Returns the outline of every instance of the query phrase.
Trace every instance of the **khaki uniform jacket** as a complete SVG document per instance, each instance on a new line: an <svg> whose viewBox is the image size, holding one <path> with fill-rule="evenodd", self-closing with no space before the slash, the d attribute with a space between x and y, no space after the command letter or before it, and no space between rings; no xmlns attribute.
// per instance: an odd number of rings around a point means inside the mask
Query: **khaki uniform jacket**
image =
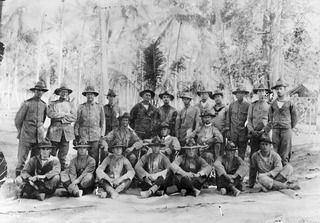
<svg viewBox="0 0 320 223"><path fill-rule="evenodd" d="M218 176L221 176L225 174L236 174L240 176L242 178L246 175L248 171L248 167L246 164L240 157L236 156L230 161L228 163L228 160L226 156L225 155L223 156L218 157L214 164L214 166Z"/></svg>
<svg viewBox="0 0 320 223"><path fill-rule="evenodd" d="M241 103L237 102L239 101L234 101L236 102L231 103L227 114L226 124L226 128L230 130L231 134L231 140L234 142L239 142L237 141L243 142L247 141L247 129L245 125L245 123L247 119L249 106L250 105L249 103L244 101Z"/></svg>
<svg viewBox="0 0 320 223"><path fill-rule="evenodd" d="M157 173L170 168L171 163L167 157L161 153L150 153L142 156L141 159L139 159L135 167L136 172L138 177L141 179L148 173L151 174Z"/></svg>
<svg viewBox="0 0 320 223"><path fill-rule="evenodd" d="M66 141L70 141L74 139L74 128L71 124L76 121L76 109L74 105L70 102L68 101L63 101L57 100L52 102L51 102L48 107L48 117L51 118L51 122L50 127L49 127L47 136L51 141L60 142L63 134L65 137Z"/></svg>
<svg viewBox="0 0 320 223"><path fill-rule="evenodd" d="M80 181L84 178L86 174L90 173L92 174L94 173L96 164L95 159L88 155L82 158L81 158L78 156L74 158L71 160L67 170L67 174L69 175L71 182L72 182L77 179Z"/></svg>
<svg viewBox="0 0 320 223"><path fill-rule="evenodd" d="M41 160L40 155L32 157L31 157L23 169L21 173L21 177L24 179L28 179L30 177L38 175L45 175L47 179L50 179L60 174L61 170L61 168L60 163L58 158L51 155L47 161L43 165Z"/></svg>
<svg viewBox="0 0 320 223"><path fill-rule="evenodd" d="M96 141L100 140L101 137L104 136L105 130L105 117L103 107L98 103L94 103L90 104L88 103L84 103L79 106L77 113L77 119L75 125L75 135L87 141Z"/></svg>
<svg viewBox="0 0 320 223"><path fill-rule="evenodd" d="M18 139L25 142L36 143L40 142L44 139L44 135L45 131L43 125L46 118L47 108L46 103L40 99L34 97L25 101L20 108L15 117L15 125L18 131Z"/></svg>
<svg viewBox="0 0 320 223"><path fill-rule="evenodd" d="M169 105L170 106L163 105L157 109L157 113L158 117L157 118L158 124L160 124L164 122L166 122L169 124L170 128L170 134L174 136L175 136L175 126L177 115L177 110L173 107Z"/></svg>
<svg viewBox="0 0 320 223"><path fill-rule="evenodd" d="M116 127L120 126L119 125L119 121L118 118L121 114L121 111L119 106L115 105L111 106L110 104L106 104L105 106L104 104L105 122L105 129L106 127L105 135L106 135Z"/></svg>
<svg viewBox="0 0 320 223"><path fill-rule="evenodd" d="M264 100L260 101L261 100L258 100L254 102L249 106L248 113L247 124L248 132L250 133L254 131L259 131L259 129L257 129L258 123L262 122L264 125L265 126L267 125L268 121L268 114L270 105Z"/></svg>
<svg viewBox="0 0 320 223"><path fill-rule="evenodd" d="M214 109L216 115L213 119L213 123L219 130L222 134L225 130L226 126L226 122L228 107L225 105L220 106L222 107L218 107L215 105L213 109Z"/></svg>

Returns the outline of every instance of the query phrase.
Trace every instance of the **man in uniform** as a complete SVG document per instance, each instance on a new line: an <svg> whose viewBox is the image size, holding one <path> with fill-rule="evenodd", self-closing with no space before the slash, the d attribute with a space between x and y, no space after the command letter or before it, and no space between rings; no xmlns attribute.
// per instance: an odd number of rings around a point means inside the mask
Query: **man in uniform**
<svg viewBox="0 0 320 223"><path fill-rule="evenodd" d="M48 132L47 137L52 143L55 147L52 151L52 155L56 156L58 151L58 157L61 165L61 169L64 170L67 166L66 162L66 158L69 150L69 141L74 140L74 128L71 124L76 121L76 109L72 102L70 102L69 95L73 91L64 85L54 91L55 95L59 95L59 99L50 103L48 107L48 117L51 118L51 123Z"/></svg>
<svg viewBox="0 0 320 223"><path fill-rule="evenodd" d="M235 196L239 195L242 188L242 182L245 175L247 174L248 168L244 161L240 157L236 156L236 152L237 148L233 142L229 141L228 142L225 149L225 154L221 156L215 161L214 166L217 173L217 189L220 190L222 195L228 194L232 194Z"/></svg>
<svg viewBox="0 0 320 223"><path fill-rule="evenodd" d="M16 176L19 176L24 166L30 150L31 149L31 156L35 156L37 152L36 149L32 149L34 147L44 139L44 134L45 130L43 125L46 118L47 108L46 103L41 100L43 93L48 91L44 82L40 81L30 90L34 93L33 97L25 101L20 108L15 117L15 125L18 131L18 137L19 141L18 150L18 161L16 169Z"/></svg>
<svg viewBox="0 0 320 223"><path fill-rule="evenodd" d="M250 145L251 149L250 156L250 161L254 152L258 151L260 147L260 138L264 131L264 129L268 122L268 113L270 105L268 103L266 99L266 93L270 90L267 88L262 84L257 87L253 89L253 93L258 95L258 100L252 103L249 107L248 111L247 126L250 139ZM252 171L250 169L249 176L249 186L251 185L254 180L252 175Z"/></svg>
<svg viewBox="0 0 320 223"><path fill-rule="evenodd" d="M21 188L21 196L24 197L36 199L43 201L46 196L52 195L55 191L60 181L60 173L61 169L59 160L55 157L50 155L53 147L48 139L37 145L40 150L40 155L35 156L31 157L21 172L21 175L16 178L15 181L16 185Z"/></svg>
<svg viewBox="0 0 320 223"><path fill-rule="evenodd" d="M178 139L181 145L185 145L187 138L189 138L199 126L200 122L200 111L198 107L192 106L191 106L190 102L191 104L192 97L190 92L184 92L180 97L182 100L184 104L184 108L180 111L179 111L176 122L176 128L175 133L176 131L176 136Z"/></svg>
<svg viewBox="0 0 320 223"><path fill-rule="evenodd" d="M292 129L296 126L298 119L295 105L291 101L286 98L286 92L287 84L284 80L280 79L276 83L272 88L276 90L277 94L277 99L272 102L269 109L269 121L266 130L268 133L272 128L272 139L274 143L274 148L280 156L284 166L290 162L291 155L292 139Z"/></svg>
<svg viewBox="0 0 320 223"><path fill-rule="evenodd" d="M244 101L244 96L250 92L240 88L237 88L236 90L232 92L236 96L237 100L231 103L228 110L226 122L227 136L228 139L235 143L235 144L238 148L239 157L241 157L244 161L248 138L247 137L247 129L245 125L247 118L249 105L250 105L248 102Z"/></svg>
<svg viewBox="0 0 320 223"><path fill-rule="evenodd" d="M157 113L158 117L156 118L159 124L165 122L169 124L170 134L173 136L175 136L175 125L177 114L177 110L173 107L170 104L170 100L171 102L174 98L174 96L167 91L163 92L164 93L159 94L159 98L163 100L163 105L157 109Z"/></svg>
<svg viewBox="0 0 320 223"><path fill-rule="evenodd" d="M99 143L100 139L104 136L105 130L105 117L103 107L98 103L94 102L94 97L98 96L99 93L95 91L94 86L87 86L85 91L81 94L87 98L87 101L79 106L77 113L77 120L74 127L75 129L75 135L78 143L81 140L87 142L90 146L92 148L88 151L89 155L93 157L96 162L97 166L99 162Z"/></svg>
<svg viewBox="0 0 320 223"><path fill-rule="evenodd" d="M154 106L150 103L153 98L154 98L155 94L153 91L149 90L144 90L140 92L140 96L143 100L135 105L132 109L130 113L130 126L134 129L137 134L142 140L147 139L151 139L152 136L155 135L155 130L157 122L157 110L155 106Z"/></svg>
<svg viewBox="0 0 320 223"><path fill-rule="evenodd" d="M226 105L223 102L223 95L222 91L218 90L215 90L209 97L215 101L215 104L213 108L215 112L215 117L213 118L213 122L214 126L216 126L221 133L224 134L226 126L226 118L228 109Z"/></svg>
<svg viewBox="0 0 320 223"><path fill-rule="evenodd" d="M129 127L129 123L130 117L129 113L125 112L122 116L119 117L120 126L116 128L106 135L103 139L107 142L107 146L105 147L106 153L107 151L108 147L112 147L118 143L125 146L125 151L123 151L123 155L127 158L128 158L133 167L136 163L139 157L139 153L141 153L140 149L142 148L143 144L142 140L137 135L134 130Z"/></svg>
<svg viewBox="0 0 320 223"><path fill-rule="evenodd" d="M80 197L84 194L92 192L94 184L94 173L96 165L95 161L92 157L88 155L88 150L90 147L88 144L82 143L73 147L77 152L77 156L70 161L70 165L68 167L65 171L61 172L61 181L63 185L68 192L71 196Z"/></svg>
<svg viewBox="0 0 320 223"><path fill-rule="evenodd" d="M254 183L249 187L253 187L256 179L256 174L258 173L257 181L261 184L263 191L273 190L290 189L296 190L300 189L299 184L295 183L288 182L288 178L293 174L293 168L288 162L284 167L281 162L281 158L278 153L274 152L272 148L273 143L268 135L263 134L260 140L260 150L254 153L252 157L252 161L251 161L254 178Z"/></svg>
<svg viewBox="0 0 320 223"><path fill-rule="evenodd" d="M200 100L198 104L196 104L196 108L197 106L200 110L200 114L207 110L212 110L214 105L213 104L209 98L209 94L210 96L212 93L212 92L207 90L204 88L200 89L202 90L197 91L197 94L200 98Z"/></svg>
<svg viewBox="0 0 320 223"><path fill-rule="evenodd" d="M117 144L110 148L113 150L111 155L107 156L97 169L96 171L97 179L99 180L100 194L100 198L105 198L109 196L113 199L117 198L120 192L124 192L129 186L135 174L135 172L128 159L123 156L122 153L123 149L126 148L125 145L121 145L118 141Z"/></svg>
<svg viewBox="0 0 320 223"><path fill-rule="evenodd" d="M202 187L203 186L212 170L212 167L202 158L197 155L198 150L201 146L196 145L193 139L190 139L185 147L181 147L186 151L183 155L178 156L171 165L171 169L175 175L175 179L176 185L181 192L183 196L189 195L198 196Z"/></svg>
<svg viewBox="0 0 320 223"><path fill-rule="evenodd" d="M170 178L168 173L171 164L169 159L165 155L160 152L161 148L166 146L160 141L159 137L154 137L151 142L148 146L152 148L152 152L144 155L139 160L135 166L135 170L141 182L141 197L146 198L151 196L155 194L158 190L165 191L170 182ZM164 193L159 193L162 194Z"/></svg>
<svg viewBox="0 0 320 223"><path fill-rule="evenodd" d="M161 141L165 146L159 150L168 157L170 161L173 161L178 152L180 151L181 147L179 142L177 138L173 136L170 135L170 125L166 122L164 122L160 124L160 137Z"/></svg>

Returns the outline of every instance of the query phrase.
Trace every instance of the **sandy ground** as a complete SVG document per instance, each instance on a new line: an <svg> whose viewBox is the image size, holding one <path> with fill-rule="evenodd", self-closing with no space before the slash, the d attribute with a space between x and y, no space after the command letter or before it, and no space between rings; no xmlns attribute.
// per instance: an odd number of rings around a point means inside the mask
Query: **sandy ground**
<svg viewBox="0 0 320 223"><path fill-rule="evenodd" d="M116 200L106 199L100 199L93 195L89 195L78 198L52 197L42 202L27 199L15 200L8 198L0 200L0 222L47 222L162 222L228 222L239 223L243 222L252 223L264 222L268 223L279 222L293 223L320 222L320 135L313 134L309 135L302 134L294 137L294 143L292 163L295 168L294 177L298 179L302 188L297 194L289 190L280 192L276 191L265 193L244 193L237 197L222 196L214 189L207 189L198 197L183 197L179 195L156 197L141 200L137 195L139 191L131 189ZM0 131L0 148L4 153L8 162L9 176L14 176L14 168L16 164L17 145L16 132L12 121L5 121L1 116ZM71 156L76 153L70 149Z"/></svg>

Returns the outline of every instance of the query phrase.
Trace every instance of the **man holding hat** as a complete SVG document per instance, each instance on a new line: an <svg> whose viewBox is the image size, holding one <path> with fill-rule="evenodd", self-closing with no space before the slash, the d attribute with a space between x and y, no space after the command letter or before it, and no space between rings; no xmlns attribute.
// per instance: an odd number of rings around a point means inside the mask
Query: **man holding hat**
<svg viewBox="0 0 320 223"><path fill-rule="evenodd" d="M165 146L158 137L154 137L148 145L152 150L152 152L144 155L139 160L135 166L135 170L138 176L141 181L141 197L146 198L151 196L159 190L165 191L170 182L169 176L168 172L171 164L169 159L165 155L160 152L161 148L164 148Z"/></svg>
<svg viewBox="0 0 320 223"><path fill-rule="evenodd" d="M129 121L130 117L129 113L125 112L123 115L118 118L120 123L120 126L114 129L103 138L107 143L107 145L111 147L117 144L118 143L125 146L125 151L123 151L124 156L127 157L132 165L133 166L136 164L138 157L139 150L142 148L143 144L142 140L137 135L134 130L129 127ZM105 147L106 150L109 148ZM109 151L104 151L107 153Z"/></svg>
<svg viewBox="0 0 320 223"><path fill-rule="evenodd" d="M52 195L55 191L60 181L60 176L61 168L59 160L55 157L50 155L53 147L49 140L45 140L37 146L40 151L40 155L35 156L30 158L23 170L21 171L21 175L16 178L15 181L16 185L21 188L21 196L24 197L37 199L41 201L45 199L46 195Z"/></svg>
<svg viewBox="0 0 320 223"><path fill-rule="evenodd" d="M120 142L116 142L118 143L112 147L111 146L112 154L105 158L96 171L97 178L99 181L99 185L101 193L100 194L101 198L105 198L109 196L113 199L117 198L120 192L124 191L129 187L132 180L135 174L134 170L128 159L123 156L122 153L123 149L126 148L125 145L120 144Z"/></svg>
<svg viewBox="0 0 320 223"><path fill-rule="evenodd" d="M212 110L214 105L213 104L209 99L209 95L213 94L211 93L213 92L206 90L204 87L198 91L197 90L197 94L200 98L200 99L199 103L196 104L196 108L197 106L200 110L200 113L202 113L206 110Z"/></svg>
<svg viewBox="0 0 320 223"><path fill-rule="evenodd" d="M15 117L15 125L18 131L18 137L19 141L18 150L18 162L16 168L16 176L19 176L24 166L30 150L31 150L31 156L36 155L37 151L33 148L45 138L44 135L45 131L43 125L46 119L47 107L46 103L41 99L43 94L49 90L46 87L45 82L39 80L34 87L29 89L34 93L34 96L24 102L17 113Z"/></svg>
<svg viewBox="0 0 320 223"><path fill-rule="evenodd" d="M181 192L183 196L189 195L198 196L200 193L200 191L207 179L213 168L202 158L198 156L198 149L202 147L202 146L197 145L193 139L190 139L187 143L187 145L181 148L185 150L184 154L177 157L171 165L171 168L176 177L175 179L176 185Z"/></svg>
<svg viewBox="0 0 320 223"><path fill-rule="evenodd" d="M211 99L213 99L215 102L213 109L215 112L215 117L213 117L213 122L214 126L216 126L221 133L224 134L226 126L226 119L228 108L223 102L223 95L222 91L218 89L213 92L214 93L209 95Z"/></svg>
<svg viewBox="0 0 320 223"><path fill-rule="evenodd" d="M150 103L153 98L154 98L155 94L153 91L149 90L144 90L140 92L140 96L143 100L135 105L130 112L130 125L135 131L142 140L145 139L150 139L154 134L155 136L155 129L157 122L157 110L155 106L154 106Z"/></svg>
<svg viewBox="0 0 320 223"><path fill-rule="evenodd" d="M215 161L214 165L217 175L217 189L220 190L222 195L231 194L235 196L239 195L242 188L242 183L244 176L248 173L248 168L245 162L241 158L236 155L237 148L233 142L228 141L225 149L225 154L221 156Z"/></svg>
<svg viewBox="0 0 320 223"><path fill-rule="evenodd" d="M162 99L163 103L163 105L157 109L157 119L159 123L161 123L165 122L169 124L170 134L173 136L175 136L175 126L177 114L177 110L173 107L170 104L170 100L171 102L174 98L174 96L167 91L163 92L164 93L159 94L159 98Z"/></svg>
<svg viewBox="0 0 320 223"><path fill-rule="evenodd" d="M170 127L168 123L166 122L164 122L160 124L160 137L161 141L165 146L160 151L169 158L170 161L173 161L177 153L180 151L181 147L179 142L177 138L173 136L170 135Z"/></svg>
<svg viewBox="0 0 320 223"><path fill-rule="evenodd" d="M73 147L77 152L77 156L70 161L70 165L68 167L65 171L61 172L61 181L63 185L68 192L71 196L80 197L84 194L92 192L94 185L94 173L96 165L95 161L92 157L88 155L88 150L90 147L86 142L80 142L79 144Z"/></svg>
<svg viewBox="0 0 320 223"><path fill-rule="evenodd" d="M244 101L244 96L249 93L248 91L242 88L237 88L236 90L232 92L236 96L237 100L231 103L228 110L226 122L226 128L227 132L226 134L229 139L230 140L235 143L235 144L238 148L238 152L239 156L243 159L245 158L245 153L246 151L248 138L247 137L247 129L245 125L247 118L249 105L250 105L248 102Z"/></svg>
<svg viewBox="0 0 320 223"><path fill-rule="evenodd" d="M298 119L295 105L291 101L286 98L286 89L288 85L285 81L280 78L272 88L276 90L277 96L276 100L271 103L269 110L269 121L266 130L268 133L272 128L272 139L274 143L274 148L280 156L282 161L282 164L285 165L290 162L291 155L292 139L292 129L296 126Z"/></svg>
<svg viewBox="0 0 320 223"><path fill-rule="evenodd" d="M187 140L194 132L199 127L200 123L200 111L198 107L192 106L191 105L192 96L190 92L183 92L180 97L182 100L184 104L184 108L180 111L179 111L176 122L176 129L175 127L176 137L178 138L181 145L185 145Z"/></svg>
<svg viewBox="0 0 320 223"><path fill-rule="evenodd" d="M261 84L253 89L253 93L258 95L258 100L257 100L251 104L250 105L248 110L247 125L248 131L250 138L250 145L251 149L250 156L250 161L254 152L258 151L260 146L260 140L261 136L265 130L265 126L267 125L268 121L268 113L270 105L269 104L266 99L266 95L269 90L269 89L262 84ZM249 185L251 185L254 179L253 178L251 171L250 170L249 177Z"/></svg>
<svg viewBox="0 0 320 223"><path fill-rule="evenodd" d="M119 126L119 123L118 118L121 114L121 112L120 107L115 104L115 97L117 96L115 92L111 89L110 88L107 94L108 104L104 105L105 121L106 121L105 128L106 129L105 134L106 135L114 129L114 128Z"/></svg>
<svg viewBox="0 0 320 223"><path fill-rule="evenodd" d="M284 166L282 165L280 155L273 151L272 146L273 143L270 137L266 134L262 134L260 141L260 150L254 153L252 157L252 161L251 161L254 178L253 184L248 186L253 187L256 179L256 175L258 174L257 179L258 183L260 183L264 191L271 190L291 189L296 190L301 188L295 183L288 182L288 178L292 175L293 171L293 167L288 163Z"/></svg>
<svg viewBox="0 0 320 223"><path fill-rule="evenodd" d="M58 150L58 156L61 166L62 171L67 167L66 160L67 155L69 150L69 141L74 140L74 128L71 124L76 121L76 109L72 102L70 102L69 98L69 94L71 94L72 90L63 84L62 86L54 91L54 94L58 95L59 99L50 103L48 107L48 117L51 118L51 123L48 130L47 137L52 143L56 147L52 151L52 155L56 156Z"/></svg>
<svg viewBox="0 0 320 223"><path fill-rule="evenodd" d="M102 106L98 103L94 102L94 98L100 94L95 90L93 86L87 86L85 91L81 94L87 98L87 101L79 106L77 113L77 119L74 127L75 129L75 134L77 142L81 140L88 142L91 148L88 152L90 156L94 158L97 166L99 162L99 143L100 139L104 136L105 130L105 119L104 110Z"/></svg>

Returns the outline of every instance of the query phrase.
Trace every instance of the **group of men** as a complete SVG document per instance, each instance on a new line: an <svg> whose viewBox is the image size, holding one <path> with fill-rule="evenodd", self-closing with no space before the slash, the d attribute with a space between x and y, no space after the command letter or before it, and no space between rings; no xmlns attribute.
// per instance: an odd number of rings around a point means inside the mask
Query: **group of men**
<svg viewBox="0 0 320 223"><path fill-rule="evenodd" d="M287 99L286 94L287 84L280 78L273 87L278 97L270 103L266 95L272 91L262 85L254 88L253 93L258 95L258 99L250 104L244 99L249 92L244 89L239 88L232 92L238 98L227 107L223 102L223 93L219 90L212 92L204 89L197 92L201 101L192 107L191 102L193 98L190 92L183 92L180 96L184 106L179 112L169 103L175 98L167 90L158 95L164 104L157 108L151 103L156 93L148 89L140 92L141 102L137 103L129 112L122 112L115 102L116 93L111 88L107 94L108 104L103 106L94 101L99 94L92 86L87 86L82 94L87 100L76 109L68 96L73 92L65 85L53 91L60 99L50 102L48 108L41 98L44 92L48 91L44 82L39 82L30 90L34 92L34 96L23 103L15 118L19 141L18 154L18 163L16 169L16 183L21 189L21 196L36 198L42 200L53 193L60 183L64 186L70 195L78 197L91 192L96 185L96 193L101 197L117 198L118 194L129 188L132 181L142 189L141 196L146 197L168 193L167 188L175 186L182 195L198 196L202 187L207 184L214 183L222 194L232 194L237 197L243 189L243 180L249 170L249 187L253 188L257 181L263 190L280 189L299 189L298 184L288 181L294 170L290 164L292 130L298 121L294 104ZM71 140L78 155L67 164L67 156ZM250 142L249 168L244 160L249 139ZM46 117L50 118L51 122L46 135L44 125ZM31 150L31 158L25 163ZM272 130L272 141L269 136Z"/></svg>

